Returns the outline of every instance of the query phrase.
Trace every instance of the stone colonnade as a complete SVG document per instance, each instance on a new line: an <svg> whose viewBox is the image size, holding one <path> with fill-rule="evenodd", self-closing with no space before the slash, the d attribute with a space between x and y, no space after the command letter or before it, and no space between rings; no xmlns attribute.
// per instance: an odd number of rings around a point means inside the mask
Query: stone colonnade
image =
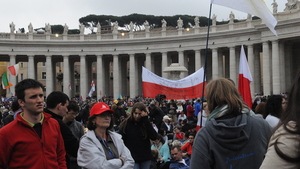
<svg viewBox="0 0 300 169"><path fill-rule="evenodd" d="M144 66L159 76L168 78L168 73L163 72L164 68L168 66L172 63L178 63L186 67L189 71L180 75L181 78L185 77L204 66L205 56L205 49L199 49L193 50L189 49L185 50L179 47L177 51L153 51L145 53L117 53L107 54L69 55L65 54L47 55L31 55L27 56L28 66L28 78L38 79L36 75L38 61L46 63L46 96L55 89L56 77L55 62L63 62L63 92L71 97L74 96L74 90L69 90L69 83L74 89L74 62L80 62L80 93L83 97L87 96L90 89L91 80L94 80L96 84L96 90L94 94L98 99L104 95L111 95L116 99L120 93L123 96L128 95L132 98L142 94L141 80L142 66ZM252 94L257 93L264 93L264 95L278 94L287 90L287 86L292 77L293 66L292 59L292 53L284 50L292 44L287 44L283 41L274 40L255 44L246 44L245 47L253 80L251 87ZM237 84L238 82L240 45L225 46L211 45L208 51L207 64L207 80L223 77L232 79ZM19 55L9 55L9 61L10 65L17 63ZM18 81L16 77L10 76L8 80L14 84ZM92 63L96 62L96 70L92 72ZM14 94L14 87L12 87L9 92ZM91 75L96 72L95 78ZM108 82L112 79L112 85ZM109 66L112 62L112 68Z"/></svg>

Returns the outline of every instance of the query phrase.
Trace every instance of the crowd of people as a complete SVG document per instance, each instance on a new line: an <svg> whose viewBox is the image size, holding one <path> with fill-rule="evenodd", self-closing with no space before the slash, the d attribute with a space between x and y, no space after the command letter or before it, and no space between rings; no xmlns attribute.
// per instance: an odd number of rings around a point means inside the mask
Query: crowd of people
<svg viewBox="0 0 300 169"><path fill-rule="evenodd" d="M210 81L206 87L206 96L204 100L199 98L188 100L159 100L141 97L131 98L126 97L117 99L106 97L97 100L90 98L83 100L68 97L64 92L53 91L46 98L43 93L43 85L38 81L31 79L22 80L15 87L16 97L0 105L1 114L0 143L0 168L32 168L105 169L156 169L235 168L300 168L299 138L300 108L297 103L300 99L300 71L295 80L288 94L273 95L268 97L257 97L254 101L251 109L244 103L234 83L228 79L222 78Z"/></svg>

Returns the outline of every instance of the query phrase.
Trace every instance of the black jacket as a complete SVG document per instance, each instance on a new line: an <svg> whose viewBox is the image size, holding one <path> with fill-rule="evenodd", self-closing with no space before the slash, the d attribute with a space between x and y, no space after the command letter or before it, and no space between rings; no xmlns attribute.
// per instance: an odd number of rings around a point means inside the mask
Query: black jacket
<svg viewBox="0 0 300 169"><path fill-rule="evenodd" d="M69 127L62 121L62 117L54 113L47 109L44 110L44 111L49 114L52 115L52 118L56 119L58 122L60 126L61 133L64 140L65 149L67 154L72 156L73 157L77 157L77 153L79 146L79 141L72 133Z"/></svg>
<svg viewBox="0 0 300 169"><path fill-rule="evenodd" d="M157 133L152 126L149 120L148 121L148 116L142 117L139 122L133 121L128 121L127 125L124 132L121 130L119 131L126 146L130 151L132 156L136 163L145 161L150 160L154 157L152 157L150 139L153 140L157 139ZM146 128L147 134L147 138L142 137L142 126L143 124Z"/></svg>

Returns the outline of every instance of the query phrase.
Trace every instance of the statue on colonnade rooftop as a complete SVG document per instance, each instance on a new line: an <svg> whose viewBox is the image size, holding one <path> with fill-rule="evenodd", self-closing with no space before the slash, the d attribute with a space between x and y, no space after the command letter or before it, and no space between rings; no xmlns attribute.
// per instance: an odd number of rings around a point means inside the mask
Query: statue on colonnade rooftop
<svg viewBox="0 0 300 169"><path fill-rule="evenodd" d="M101 34L101 26L99 22L97 24L97 34Z"/></svg>
<svg viewBox="0 0 300 169"><path fill-rule="evenodd" d="M278 5L276 1L277 0L273 0L275 1L271 4L273 7L273 14L276 14L278 9Z"/></svg>
<svg viewBox="0 0 300 169"><path fill-rule="evenodd" d="M286 11L290 11L295 9L299 9L298 2L298 0L286 0L289 1L285 4L286 6L287 7L283 10Z"/></svg>
<svg viewBox="0 0 300 169"><path fill-rule="evenodd" d="M33 33L33 27L31 22L28 26L28 31L29 33Z"/></svg>
<svg viewBox="0 0 300 169"><path fill-rule="evenodd" d="M200 24L199 17L197 15L194 19L196 29L198 26L199 28L199 22Z"/></svg>
<svg viewBox="0 0 300 169"><path fill-rule="evenodd" d="M14 33L15 29L15 24L12 22L13 23L9 24L10 28L10 33Z"/></svg>

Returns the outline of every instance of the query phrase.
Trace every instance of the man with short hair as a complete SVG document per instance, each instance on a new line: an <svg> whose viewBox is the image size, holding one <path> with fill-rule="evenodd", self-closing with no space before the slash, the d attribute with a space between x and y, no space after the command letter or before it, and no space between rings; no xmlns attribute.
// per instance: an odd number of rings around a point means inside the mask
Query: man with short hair
<svg viewBox="0 0 300 169"><path fill-rule="evenodd" d="M19 104L23 111L17 115L17 119L0 129L0 168L4 169L8 168L37 169L45 168L50 169L66 169L66 165L64 144L59 125L56 120L52 119L50 115L43 112L44 104L44 97L43 90L44 86L38 81L31 79L24 79L15 86L15 91Z"/></svg>
<svg viewBox="0 0 300 169"><path fill-rule="evenodd" d="M57 120L60 126L61 133L64 141L66 153L71 156L73 157L77 157L77 153L79 146L79 141L72 133L69 127L62 121L63 117L67 114L68 110L67 107L69 104L69 98L65 93L58 91L52 91L48 96L46 101L47 107L44 111L49 114L56 120ZM68 168L71 169L70 164L70 159L67 157L66 159Z"/></svg>
<svg viewBox="0 0 300 169"><path fill-rule="evenodd" d="M192 153L192 149L195 136L195 134L193 133L189 133L188 136L188 140L181 148L181 149L186 151L187 152L187 156L190 157L191 157Z"/></svg>
<svg viewBox="0 0 300 169"><path fill-rule="evenodd" d="M83 127L81 123L75 120L76 117L79 113L79 107L76 101L70 101L68 106L67 107L68 111L67 113L63 118L63 122L67 124L67 125L70 129L73 134L77 139L78 141L84 135L84 131ZM80 169L82 168L77 165L77 158L71 156L69 157L70 161L70 162L68 167L74 169Z"/></svg>
<svg viewBox="0 0 300 169"><path fill-rule="evenodd" d="M190 161L190 159L188 158L183 158L182 149L181 151L180 146L175 146L171 147L171 153L172 161L169 167L169 169L189 169Z"/></svg>

